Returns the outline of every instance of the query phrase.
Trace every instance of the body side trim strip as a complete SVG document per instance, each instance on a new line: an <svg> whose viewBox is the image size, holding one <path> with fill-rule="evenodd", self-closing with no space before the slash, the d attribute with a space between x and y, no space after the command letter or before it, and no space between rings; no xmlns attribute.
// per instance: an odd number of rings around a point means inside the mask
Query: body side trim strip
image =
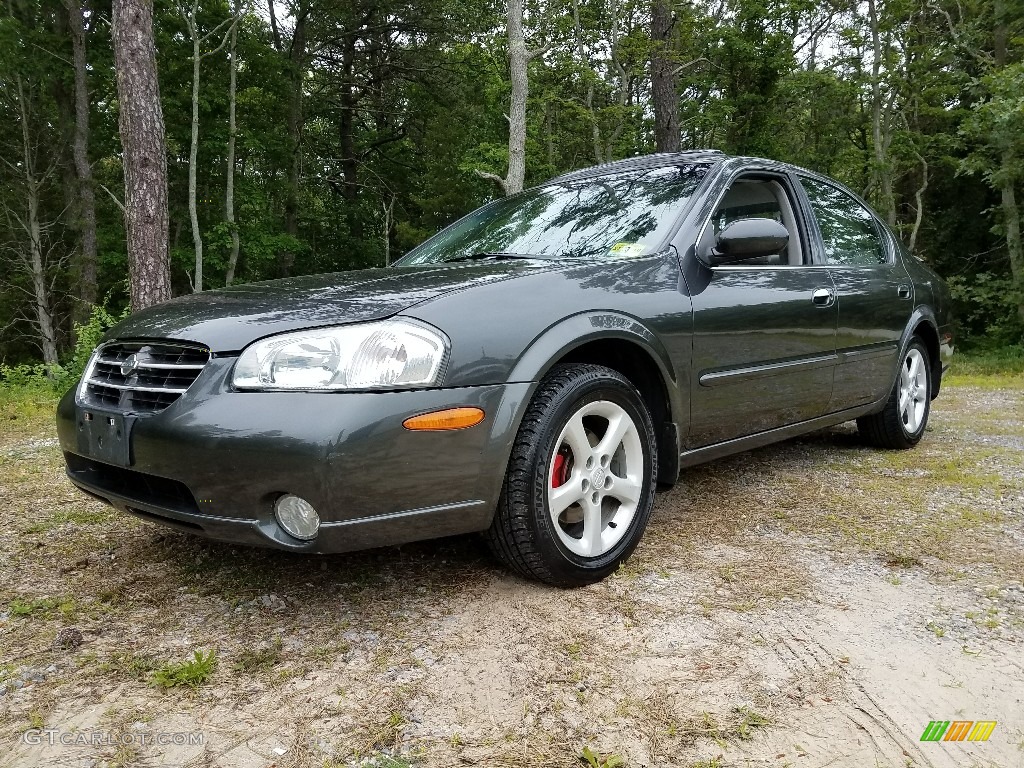
<svg viewBox="0 0 1024 768"><path fill-rule="evenodd" d="M701 386L712 387L769 376L779 373L788 373L835 365L839 357L834 353L795 360L774 362L770 363L725 370L719 369L702 372L698 380Z"/></svg>

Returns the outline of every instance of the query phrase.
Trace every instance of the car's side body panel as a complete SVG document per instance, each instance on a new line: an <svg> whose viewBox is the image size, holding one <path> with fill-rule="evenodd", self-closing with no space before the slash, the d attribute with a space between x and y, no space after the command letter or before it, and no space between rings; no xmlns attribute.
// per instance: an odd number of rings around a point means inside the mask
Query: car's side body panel
<svg viewBox="0 0 1024 768"><path fill-rule="evenodd" d="M824 414L832 393L835 352L836 308L833 300L822 305L814 303L815 292L834 290L829 275L797 265L773 266L739 264L710 267L697 259L697 248L709 242L709 218L728 188L742 177L776 180L793 207L802 250L807 252L813 233L784 167L769 162L733 160L722 164L704 199L693 206L696 216L680 229L677 243L684 255L683 267L694 310L694 320L691 395L691 429L683 448L689 450L812 419Z"/></svg>
<svg viewBox="0 0 1024 768"><path fill-rule="evenodd" d="M835 287L837 296L837 322L836 349L838 357L833 394L826 411L833 412L874 402L885 396L891 387L892 375L896 368L901 339L914 306L914 285L904 266L894 237L882 221L872 214L886 257L886 263L856 266L827 263L818 219L809 203L806 190L798 181L802 178L823 181L869 210L867 204L856 195L832 180L802 170L793 173L802 204L814 231L812 239L812 269L828 271Z"/></svg>
<svg viewBox="0 0 1024 768"><path fill-rule="evenodd" d="M828 272L809 272L797 268L719 267L712 269L706 284L691 287L694 315L691 403L691 429L685 444L690 449L811 419L824 414L832 392L835 361L836 305L818 306L811 302L814 291L830 284Z"/></svg>

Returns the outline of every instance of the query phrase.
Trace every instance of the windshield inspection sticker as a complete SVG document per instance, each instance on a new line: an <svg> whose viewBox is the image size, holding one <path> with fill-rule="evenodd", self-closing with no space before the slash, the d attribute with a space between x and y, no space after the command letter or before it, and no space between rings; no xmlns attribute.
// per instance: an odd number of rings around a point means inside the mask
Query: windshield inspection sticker
<svg viewBox="0 0 1024 768"><path fill-rule="evenodd" d="M618 242L610 248L609 254L621 257L632 257L641 255L646 248L641 244L636 243Z"/></svg>

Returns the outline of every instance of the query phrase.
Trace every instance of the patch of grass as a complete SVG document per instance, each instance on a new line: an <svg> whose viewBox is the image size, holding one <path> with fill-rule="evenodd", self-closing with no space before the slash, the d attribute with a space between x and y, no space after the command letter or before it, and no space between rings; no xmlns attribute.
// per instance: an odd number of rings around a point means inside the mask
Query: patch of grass
<svg viewBox="0 0 1024 768"><path fill-rule="evenodd" d="M951 377L990 376L1003 376L1024 375L1024 347L1017 346L989 352L957 353L954 357L950 369Z"/></svg>
<svg viewBox="0 0 1024 768"><path fill-rule="evenodd" d="M184 662L169 662L154 670L150 676L150 681L153 685L167 689L177 687L188 687L196 689L206 682L214 672L216 665L216 652L212 650L205 654L200 651L195 651L192 659Z"/></svg>
<svg viewBox="0 0 1024 768"><path fill-rule="evenodd" d="M93 525L107 522L113 518L112 513L105 510L73 509L71 510L61 510L42 520L36 522L26 529L25 532L31 534L47 532L69 523L77 525Z"/></svg>
<svg viewBox="0 0 1024 768"><path fill-rule="evenodd" d="M626 765L625 760L619 755L614 753L606 754L594 753L589 746L584 746L580 755L580 760L590 768L620 768Z"/></svg>
<svg viewBox="0 0 1024 768"><path fill-rule="evenodd" d="M152 656L130 652L119 652L96 664L95 671L101 675L111 675L126 679L142 680L157 667L156 661Z"/></svg>
<svg viewBox="0 0 1024 768"><path fill-rule="evenodd" d="M237 672L252 674L264 673L268 672L280 663L282 659L282 641L280 637L275 637L272 643L268 646L256 648L247 648L242 650L232 665L233 669Z"/></svg>
<svg viewBox="0 0 1024 768"><path fill-rule="evenodd" d="M760 607L773 604L785 598L796 598L806 595L810 590L810 579L805 568L801 567L783 547L771 544L763 544L756 551L746 552L741 556L714 568L721 589L699 600L702 610L717 605L739 612L750 612Z"/></svg>
<svg viewBox="0 0 1024 768"><path fill-rule="evenodd" d="M79 607L74 599L68 598L37 598L33 599L15 598L9 604L8 608L12 617L27 618L31 617L45 620L55 618L59 615L66 620L72 620L77 614Z"/></svg>
<svg viewBox="0 0 1024 768"><path fill-rule="evenodd" d="M735 729L740 739L745 740L751 739L754 730L765 727L771 724L770 719L763 715L753 710L746 707L738 707L734 711L738 718Z"/></svg>
<svg viewBox="0 0 1024 768"><path fill-rule="evenodd" d="M10 422L29 422L45 416L51 418L60 395L52 387L44 384L16 385L0 383L0 422L17 430L18 424L10 424Z"/></svg>
<svg viewBox="0 0 1024 768"><path fill-rule="evenodd" d="M908 569L914 567L918 567L922 565L921 560L917 557L912 555L901 553L887 553L884 558L885 565L892 568L899 568Z"/></svg>
<svg viewBox="0 0 1024 768"><path fill-rule="evenodd" d="M384 754L377 754L363 758L356 764L361 768L414 768L414 764L403 758ZM337 762L331 761L324 764L324 768L348 768L353 764L350 762Z"/></svg>

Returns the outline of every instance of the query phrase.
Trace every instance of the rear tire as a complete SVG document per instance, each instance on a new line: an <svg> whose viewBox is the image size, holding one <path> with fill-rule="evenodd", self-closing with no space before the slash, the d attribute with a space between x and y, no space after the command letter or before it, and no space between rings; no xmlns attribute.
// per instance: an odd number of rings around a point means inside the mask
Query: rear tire
<svg viewBox="0 0 1024 768"><path fill-rule="evenodd" d="M497 558L520 575L564 588L596 583L613 572L633 552L644 532L653 506L657 460L655 435L649 411L636 388L617 371L598 365L576 364L555 367L540 385L527 410L514 443L495 518L485 537Z"/></svg>
<svg viewBox="0 0 1024 768"><path fill-rule="evenodd" d="M882 411L857 419L858 431L866 442L877 447L891 449L908 449L917 445L925 431L930 411L932 376L928 351L920 338L915 336L903 354L899 373L891 393Z"/></svg>

